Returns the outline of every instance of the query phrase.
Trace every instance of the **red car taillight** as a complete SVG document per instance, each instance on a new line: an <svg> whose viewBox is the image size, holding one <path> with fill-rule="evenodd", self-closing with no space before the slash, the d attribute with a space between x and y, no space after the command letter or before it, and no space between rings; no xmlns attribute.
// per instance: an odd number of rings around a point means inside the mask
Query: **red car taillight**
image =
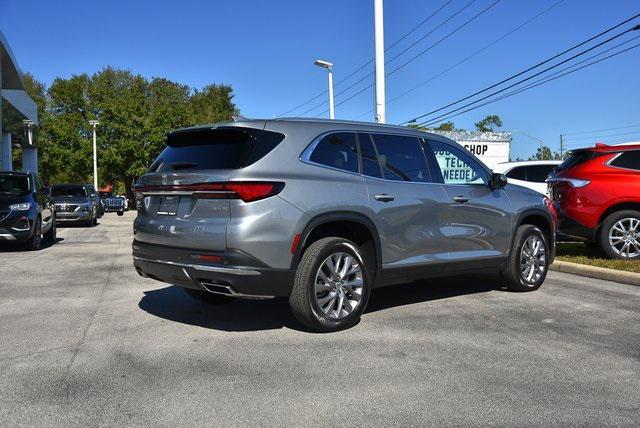
<svg viewBox="0 0 640 428"><path fill-rule="evenodd" d="M145 194L177 192L186 192L192 194L196 197L203 199L240 199L246 202L251 202L277 195L284 187L284 183L280 182L248 182L236 181L238 182L216 183L204 183L172 185L152 185L148 186L138 185L134 186L133 190L137 195L141 196Z"/></svg>

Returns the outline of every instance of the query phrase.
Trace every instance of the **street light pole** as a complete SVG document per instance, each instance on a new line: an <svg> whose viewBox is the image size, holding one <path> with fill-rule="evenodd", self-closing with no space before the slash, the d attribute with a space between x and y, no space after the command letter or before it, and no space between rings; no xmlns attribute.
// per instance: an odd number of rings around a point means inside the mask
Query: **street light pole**
<svg viewBox="0 0 640 428"><path fill-rule="evenodd" d="M375 120L379 123L386 123L385 98L385 81L384 36L383 13L383 0L374 0L374 17L375 39Z"/></svg>
<svg viewBox="0 0 640 428"><path fill-rule="evenodd" d="M314 64L320 67L328 69L328 81L329 103L329 119L335 119L334 104L334 99L333 80L332 71L333 63L319 59L314 62Z"/></svg>
<svg viewBox="0 0 640 428"><path fill-rule="evenodd" d="M96 120L90 120L89 123L93 128L93 177L94 187L97 192L98 188L98 181L97 160L97 155L96 132L96 126L100 123Z"/></svg>

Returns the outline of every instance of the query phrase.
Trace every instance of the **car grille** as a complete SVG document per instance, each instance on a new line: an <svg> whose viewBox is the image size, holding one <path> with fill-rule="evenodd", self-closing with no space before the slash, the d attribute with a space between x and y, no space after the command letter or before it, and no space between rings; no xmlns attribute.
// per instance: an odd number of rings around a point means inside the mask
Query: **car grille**
<svg viewBox="0 0 640 428"><path fill-rule="evenodd" d="M123 205L123 203L122 199L116 198L109 198L105 200L105 205L111 207L119 207Z"/></svg>
<svg viewBox="0 0 640 428"><path fill-rule="evenodd" d="M74 204L56 204L55 209L56 207L56 211L61 212L73 212L77 209L78 205Z"/></svg>

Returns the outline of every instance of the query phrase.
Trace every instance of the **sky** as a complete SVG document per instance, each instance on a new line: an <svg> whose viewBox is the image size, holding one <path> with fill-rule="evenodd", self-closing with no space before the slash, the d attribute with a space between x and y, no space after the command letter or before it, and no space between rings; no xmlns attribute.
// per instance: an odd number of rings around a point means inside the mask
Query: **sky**
<svg viewBox="0 0 640 428"><path fill-rule="evenodd" d="M334 63L334 79L336 83L374 58L373 0L249 0L173 1L153 0L88 2L84 1L0 0L0 28L11 46L21 69L49 85L55 78L96 72L109 65L149 77L163 77L198 88L215 82L233 86L235 102L244 116L270 118L281 114L326 90L326 71L312 64L318 57ZM501 0L476 19L434 47L428 48L497 0L478 0L443 24L470 0L386 0L384 7L385 46L389 46L445 4L436 15L386 51L387 62L407 48L406 52L386 65L387 73L412 58L416 59L386 78L387 123L400 123L443 106L512 75L639 13L640 3L635 0L566 0L484 51L406 95L393 99L436 75L499 38L560 0ZM532 90L452 118L456 127L472 129L475 122L490 113L502 117L504 130L515 131L511 157L530 157L541 141L558 151L561 132L569 134L565 140L569 148L593 144L597 140L609 142L640 141L640 47ZM374 82L372 75L343 94L336 95L336 118L373 121L374 92L372 87L346 102L340 102ZM300 114L317 104L321 106L306 115L326 115L327 98L326 94L289 115ZM336 86L336 94L374 71L371 63L353 77ZM608 47L640 35L638 30L612 42ZM602 132L575 134L585 131L626 127Z"/></svg>

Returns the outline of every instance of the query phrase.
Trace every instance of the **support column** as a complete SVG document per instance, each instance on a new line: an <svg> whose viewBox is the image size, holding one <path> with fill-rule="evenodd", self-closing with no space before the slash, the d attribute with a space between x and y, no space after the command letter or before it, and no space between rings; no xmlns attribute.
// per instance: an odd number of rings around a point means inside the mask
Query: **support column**
<svg viewBox="0 0 640 428"><path fill-rule="evenodd" d="M10 133L2 133L2 136L0 146L0 170L5 171L12 171L13 166L12 163L12 139Z"/></svg>
<svg viewBox="0 0 640 428"><path fill-rule="evenodd" d="M37 175L38 171L38 157L37 148L33 147L22 147L22 172L31 172Z"/></svg>

